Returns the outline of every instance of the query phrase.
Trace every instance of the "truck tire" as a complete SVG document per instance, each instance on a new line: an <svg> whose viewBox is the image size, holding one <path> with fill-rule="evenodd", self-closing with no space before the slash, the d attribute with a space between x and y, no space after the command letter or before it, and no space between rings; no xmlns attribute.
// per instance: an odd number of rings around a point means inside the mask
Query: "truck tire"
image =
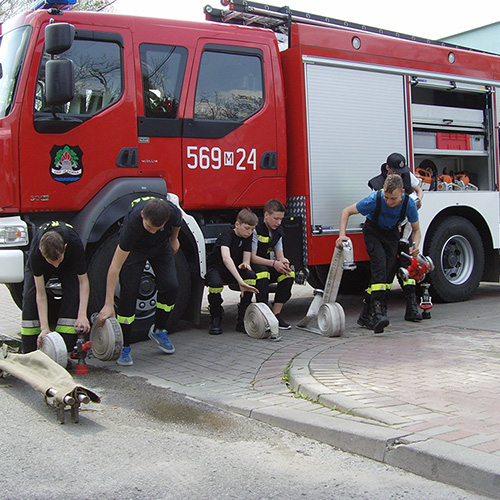
<svg viewBox="0 0 500 500"><path fill-rule="evenodd" d="M433 298L442 302L456 302L468 300L474 293L478 287L483 273L485 261L483 242L478 231L469 220L459 216L453 216L448 218L443 218L431 231L427 238L426 247L426 254L430 256L434 263L436 269L428 275L428 279L431 285L430 291Z"/></svg>
<svg viewBox="0 0 500 500"><path fill-rule="evenodd" d="M89 314L97 312L102 308L105 299L106 281L107 273L118 242L118 234L114 233L103 241L91 258L88 271L91 291L89 302ZM156 306L156 286L153 272L148 262L143 273L139 295L137 302L136 315L132 332L132 343L148 339L148 332L154 321ZM187 307L191 288L191 276L186 258L181 250L174 256L179 283L179 290L174 308L169 317L167 328L169 332L173 331L185 312ZM119 286L116 291L115 300L119 298Z"/></svg>

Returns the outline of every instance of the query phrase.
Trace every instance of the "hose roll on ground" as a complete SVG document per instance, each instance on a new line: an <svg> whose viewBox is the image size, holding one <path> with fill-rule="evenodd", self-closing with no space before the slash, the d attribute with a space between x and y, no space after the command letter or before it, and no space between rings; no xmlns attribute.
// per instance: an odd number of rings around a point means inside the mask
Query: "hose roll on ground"
<svg viewBox="0 0 500 500"><path fill-rule="evenodd" d="M325 303L320 306L317 318L319 329L322 335L329 337L337 337L342 335L345 329L345 314L343 308L339 303L335 302L336 303Z"/></svg>
<svg viewBox="0 0 500 500"><path fill-rule="evenodd" d="M246 333L251 337L259 339L266 338L275 341L281 340L281 336L279 332L279 325L278 320L266 304L260 303L251 303L248 307L245 313L244 321Z"/></svg>
<svg viewBox="0 0 500 500"><path fill-rule="evenodd" d="M66 368L68 355L66 345L63 338L60 334L54 331L42 337L42 343L41 350L54 361L60 365Z"/></svg>
<svg viewBox="0 0 500 500"><path fill-rule="evenodd" d="M115 318L107 318L102 327L95 320L90 333L90 339L92 346L92 354L98 359L102 361L113 361L118 359L121 353L123 346L123 337L120 325Z"/></svg>

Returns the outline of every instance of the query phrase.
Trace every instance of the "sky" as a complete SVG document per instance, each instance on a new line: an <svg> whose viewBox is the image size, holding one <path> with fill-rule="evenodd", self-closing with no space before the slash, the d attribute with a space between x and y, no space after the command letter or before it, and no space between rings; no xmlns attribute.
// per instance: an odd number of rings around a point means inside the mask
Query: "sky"
<svg viewBox="0 0 500 500"><path fill-rule="evenodd" d="M348 21L434 40L496 22L500 20L500 0L484 0L480 2L473 2L461 0L418 0L418 2L408 2L404 0L344 0L340 1L330 0L287 0L267 2L261 0L259 2L281 7L287 5L292 9ZM221 8L219 0L115 0L114 11L118 13L195 21L204 21L205 17L203 12L204 6L208 4L216 8Z"/></svg>

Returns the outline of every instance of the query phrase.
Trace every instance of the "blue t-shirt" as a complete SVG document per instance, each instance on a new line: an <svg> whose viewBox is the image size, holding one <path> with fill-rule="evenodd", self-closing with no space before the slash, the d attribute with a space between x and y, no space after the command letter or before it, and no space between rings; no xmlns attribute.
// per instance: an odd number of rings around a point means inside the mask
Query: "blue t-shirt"
<svg viewBox="0 0 500 500"><path fill-rule="evenodd" d="M386 204L382 190L381 195L381 210L378 219L377 225L384 229L391 229L395 227L400 219L402 204L392 208ZM365 216L370 220L373 221L375 214L377 202L377 192L372 192L370 195L357 203L356 207L359 213ZM404 216L407 217L409 222L412 223L417 222L419 218L416 205L413 199L409 197ZM406 197L409 195L405 194L403 195Z"/></svg>

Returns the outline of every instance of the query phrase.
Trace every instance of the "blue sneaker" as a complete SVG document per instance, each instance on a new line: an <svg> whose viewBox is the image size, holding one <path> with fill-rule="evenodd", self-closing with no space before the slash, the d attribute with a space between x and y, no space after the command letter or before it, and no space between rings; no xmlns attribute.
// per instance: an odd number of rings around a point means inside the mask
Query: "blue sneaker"
<svg viewBox="0 0 500 500"><path fill-rule="evenodd" d="M175 352L175 348L172 344L168 338L167 334L167 330L158 330L154 332L150 330L148 334L149 338L155 341L158 345L161 350L168 354L172 354Z"/></svg>
<svg viewBox="0 0 500 500"><path fill-rule="evenodd" d="M116 362L116 364L123 366L129 366L133 365L133 361L130 352L131 354L131 348L129 347L122 347L122 352L119 358Z"/></svg>

